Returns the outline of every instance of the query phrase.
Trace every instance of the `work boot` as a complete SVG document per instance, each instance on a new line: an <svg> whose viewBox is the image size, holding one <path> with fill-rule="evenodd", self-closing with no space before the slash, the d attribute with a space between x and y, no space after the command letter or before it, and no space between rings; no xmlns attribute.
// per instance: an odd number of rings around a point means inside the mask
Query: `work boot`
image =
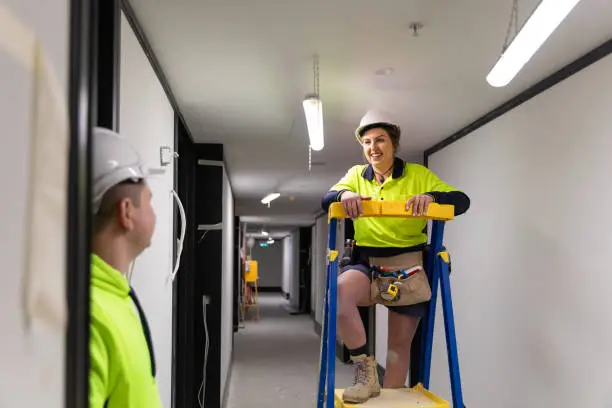
<svg viewBox="0 0 612 408"><path fill-rule="evenodd" d="M377 366L375 358L371 356L360 355L358 356L352 356L351 359L355 367L355 372L353 385L344 390L343 397L343 401L347 403L364 403L371 397L376 397L380 395L380 387L377 370Z"/></svg>

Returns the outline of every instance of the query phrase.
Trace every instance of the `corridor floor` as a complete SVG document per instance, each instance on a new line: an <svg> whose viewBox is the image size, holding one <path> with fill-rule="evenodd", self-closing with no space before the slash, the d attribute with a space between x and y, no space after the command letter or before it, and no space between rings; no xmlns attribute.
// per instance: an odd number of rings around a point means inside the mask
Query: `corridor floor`
<svg viewBox="0 0 612 408"><path fill-rule="evenodd" d="M235 334L235 353L227 404L227 408L282 408L286 407L297 408L310 408L315 407L318 383L320 339L314 330L314 324L310 315L291 315L281 306L288 302L279 294L260 294L260 323L253 320L255 310L250 310L245 326ZM351 384L352 377L352 367L336 361L336 384L339 389Z"/></svg>

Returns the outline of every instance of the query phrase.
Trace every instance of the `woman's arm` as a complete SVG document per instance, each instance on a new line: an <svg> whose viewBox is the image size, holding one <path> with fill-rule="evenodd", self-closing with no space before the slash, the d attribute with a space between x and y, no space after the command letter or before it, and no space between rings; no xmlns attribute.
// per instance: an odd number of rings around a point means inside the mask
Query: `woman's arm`
<svg viewBox="0 0 612 408"><path fill-rule="evenodd" d="M331 190L325 194L325 195L322 199L321 206L324 211L327 212L332 203L336 202L340 202L340 198L342 193L346 191L350 191L347 189L343 189L339 191Z"/></svg>
<svg viewBox="0 0 612 408"><path fill-rule="evenodd" d="M453 191L445 192L434 191L425 193L434 198L434 203L442 204L453 205L454 207L455 216L460 215L464 213L469 209L470 205L470 198L466 194L461 191Z"/></svg>
<svg viewBox="0 0 612 408"><path fill-rule="evenodd" d="M358 176L358 166L354 166L347 171L347 172L335 185L331 186L330 190L326 193L322 199L321 204L322 209L327 212L332 203L336 202L340 202L340 197L343 192L348 191L357 192L356 184L357 185L356 179Z"/></svg>

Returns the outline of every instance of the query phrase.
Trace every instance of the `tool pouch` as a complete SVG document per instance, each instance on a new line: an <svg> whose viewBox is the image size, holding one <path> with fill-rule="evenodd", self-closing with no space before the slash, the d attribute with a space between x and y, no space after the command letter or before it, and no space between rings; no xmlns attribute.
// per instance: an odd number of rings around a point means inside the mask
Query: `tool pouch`
<svg viewBox="0 0 612 408"><path fill-rule="evenodd" d="M387 306L406 306L429 301L431 298L431 290L428 278L422 264L422 252L413 252L390 257L371 257L369 260L372 267L371 271L372 275L371 290L370 289L371 302ZM410 272L409 276L405 276L406 272ZM396 272L395 276L389 276ZM383 273L379 272L382 270L386 271Z"/></svg>
<svg viewBox="0 0 612 408"><path fill-rule="evenodd" d="M429 254L431 250L431 246L427 245L424 250L423 253L423 264L426 269L427 267L427 263L429 259ZM449 255L448 271L450 276L452 269L452 259L445 246L443 244L442 249L442 251L446 251Z"/></svg>

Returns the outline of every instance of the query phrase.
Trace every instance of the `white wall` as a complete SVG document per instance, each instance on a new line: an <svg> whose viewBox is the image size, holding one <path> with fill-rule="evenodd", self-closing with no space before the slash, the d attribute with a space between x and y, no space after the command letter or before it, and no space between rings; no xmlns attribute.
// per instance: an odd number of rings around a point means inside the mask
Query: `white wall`
<svg viewBox="0 0 612 408"><path fill-rule="evenodd" d="M33 92L32 51L26 38L15 32L11 32L5 18L9 13L32 39L36 36L41 40L48 59L48 65L57 75L56 79L61 95L65 99L67 95L68 55L68 2L64 0L51 0L42 7L40 2L31 0L10 0L0 3L0 122L3 128L0 136L5 154L0 162L0 188L4 198L1 203L0 224L6 237L0 246L0 260L2 267L0 278L0 321L2 346L0 350L0 406L4 408L39 407L64 407L64 392L65 328L46 328L37 322L30 332L23 327L23 278L26 256L26 215L28 200L28 185L31 145ZM52 271L41 271L59 281L62 288L65 277L65 268ZM49 231L59 240L60 252L63 254L65 230ZM14 53L7 52L7 46L16 46L15 51L26 57L29 67L19 62ZM66 111L67 105L66 99L63 104ZM62 289L61 298L65 296Z"/></svg>
<svg viewBox="0 0 612 408"><path fill-rule="evenodd" d="M292 259L292 264L290 294L290 304L295 308L299 308L299 295L300 297L299 288L300 284L299 273L299 266L300 241L300 237L299 228L292 232L292 244L291 251L290 255Z"/></svg>
<svg viewBox="0 0 612 408"><path fill-rule="evenodd" d="M316 323L323 324L324 301L327 273L327 255L329 235L329 225L327 215L323 215L315 219L312 248L313 248L313 273L312 277L314 290L312 293L313 303L315 314ZM344 237L344 222L338 222L336 236L337 236L336 247L339 251L339 258L341 258L343 253Z"/></svg>
<svg viewBox="0 0 612 408"><path fill-rule="evenodd" d="M233 291L234 273L233 269L234 265L234 200L230 184L227 173L224 167L223 176L223 229L222 234L223 238L222 269L222 294L221 347L221 384L220 395L224 395L227 377L229 372L233 347Z"/></svg>
<svg viewBox="0 0 612 408"><path fill-rule="evenodd" d="M162 402L165 407L171 407L172 307L172 285L166 283L166 279L172 268L173 258L173 199L170 192L173 187L173 166L166 166L166 173L161 176L153 176L149 182L153 195L153 205L157 218L156 226L151 245L136 261L133 273L132 284L141 300L150 325L157 366L157 378ZM121 24L120 126L119 131L128 138L138 150L149 168L160 168L160 145L167 145L174 149L174 115L173 110L147 58L126 19L122 13Z"/></svg>
<svg viewBox="0 0 612 408"><path fill-rule="evenodd" d="M388 310L385 306L377 305L375 307L375 350L374 350L377 363L384 368L386 368L387 349L388 333ZM407 386L409 382L407 378Z"/></svg>
<svg viewBox="0 0 612 408"><path fill-rule="evenodd" d="M294 235L290 234L282 240L283 250L283 261L282 284L282 289L283 293L291 295L293 284L293 256L292 256L294 241Z"/></svg>
<svg viewBox="0 0 612 408"><path fill-rule="evenodd" d="M258 266L259 280L258 285L259 287L282 288L283 280L283 265L284 239L282 240L275 240L275 243L263 248L256 244L252 249L252 259L258 261Z"/></svg>
<svg viewBox="0 0 612 408"><path fill-rule="evenodd" d="M443 178L465 190L472 198L470 212L449 224L445 240L453 259L452 281L461 367L467 406L524 407L599 408L612 406L612 299L609 295L612 284L609 254L612 247L612 220L609 216L612 193L611 175L612 127L610 116L612 101L612 57L608 57L573 76L432 156L429 166ZM438 316L432 376L432 390L449 397L442 321Z"/></svg>
<svg viewBox="0 0 612 408"><path fill-rule="evenodd" d="M299 307L299 255L300 239L299 228L291 232L292 233L283 239L283 276L282 289L284 293L288 293L290 297L289 302L292 307L297 308Z"/></svg>

